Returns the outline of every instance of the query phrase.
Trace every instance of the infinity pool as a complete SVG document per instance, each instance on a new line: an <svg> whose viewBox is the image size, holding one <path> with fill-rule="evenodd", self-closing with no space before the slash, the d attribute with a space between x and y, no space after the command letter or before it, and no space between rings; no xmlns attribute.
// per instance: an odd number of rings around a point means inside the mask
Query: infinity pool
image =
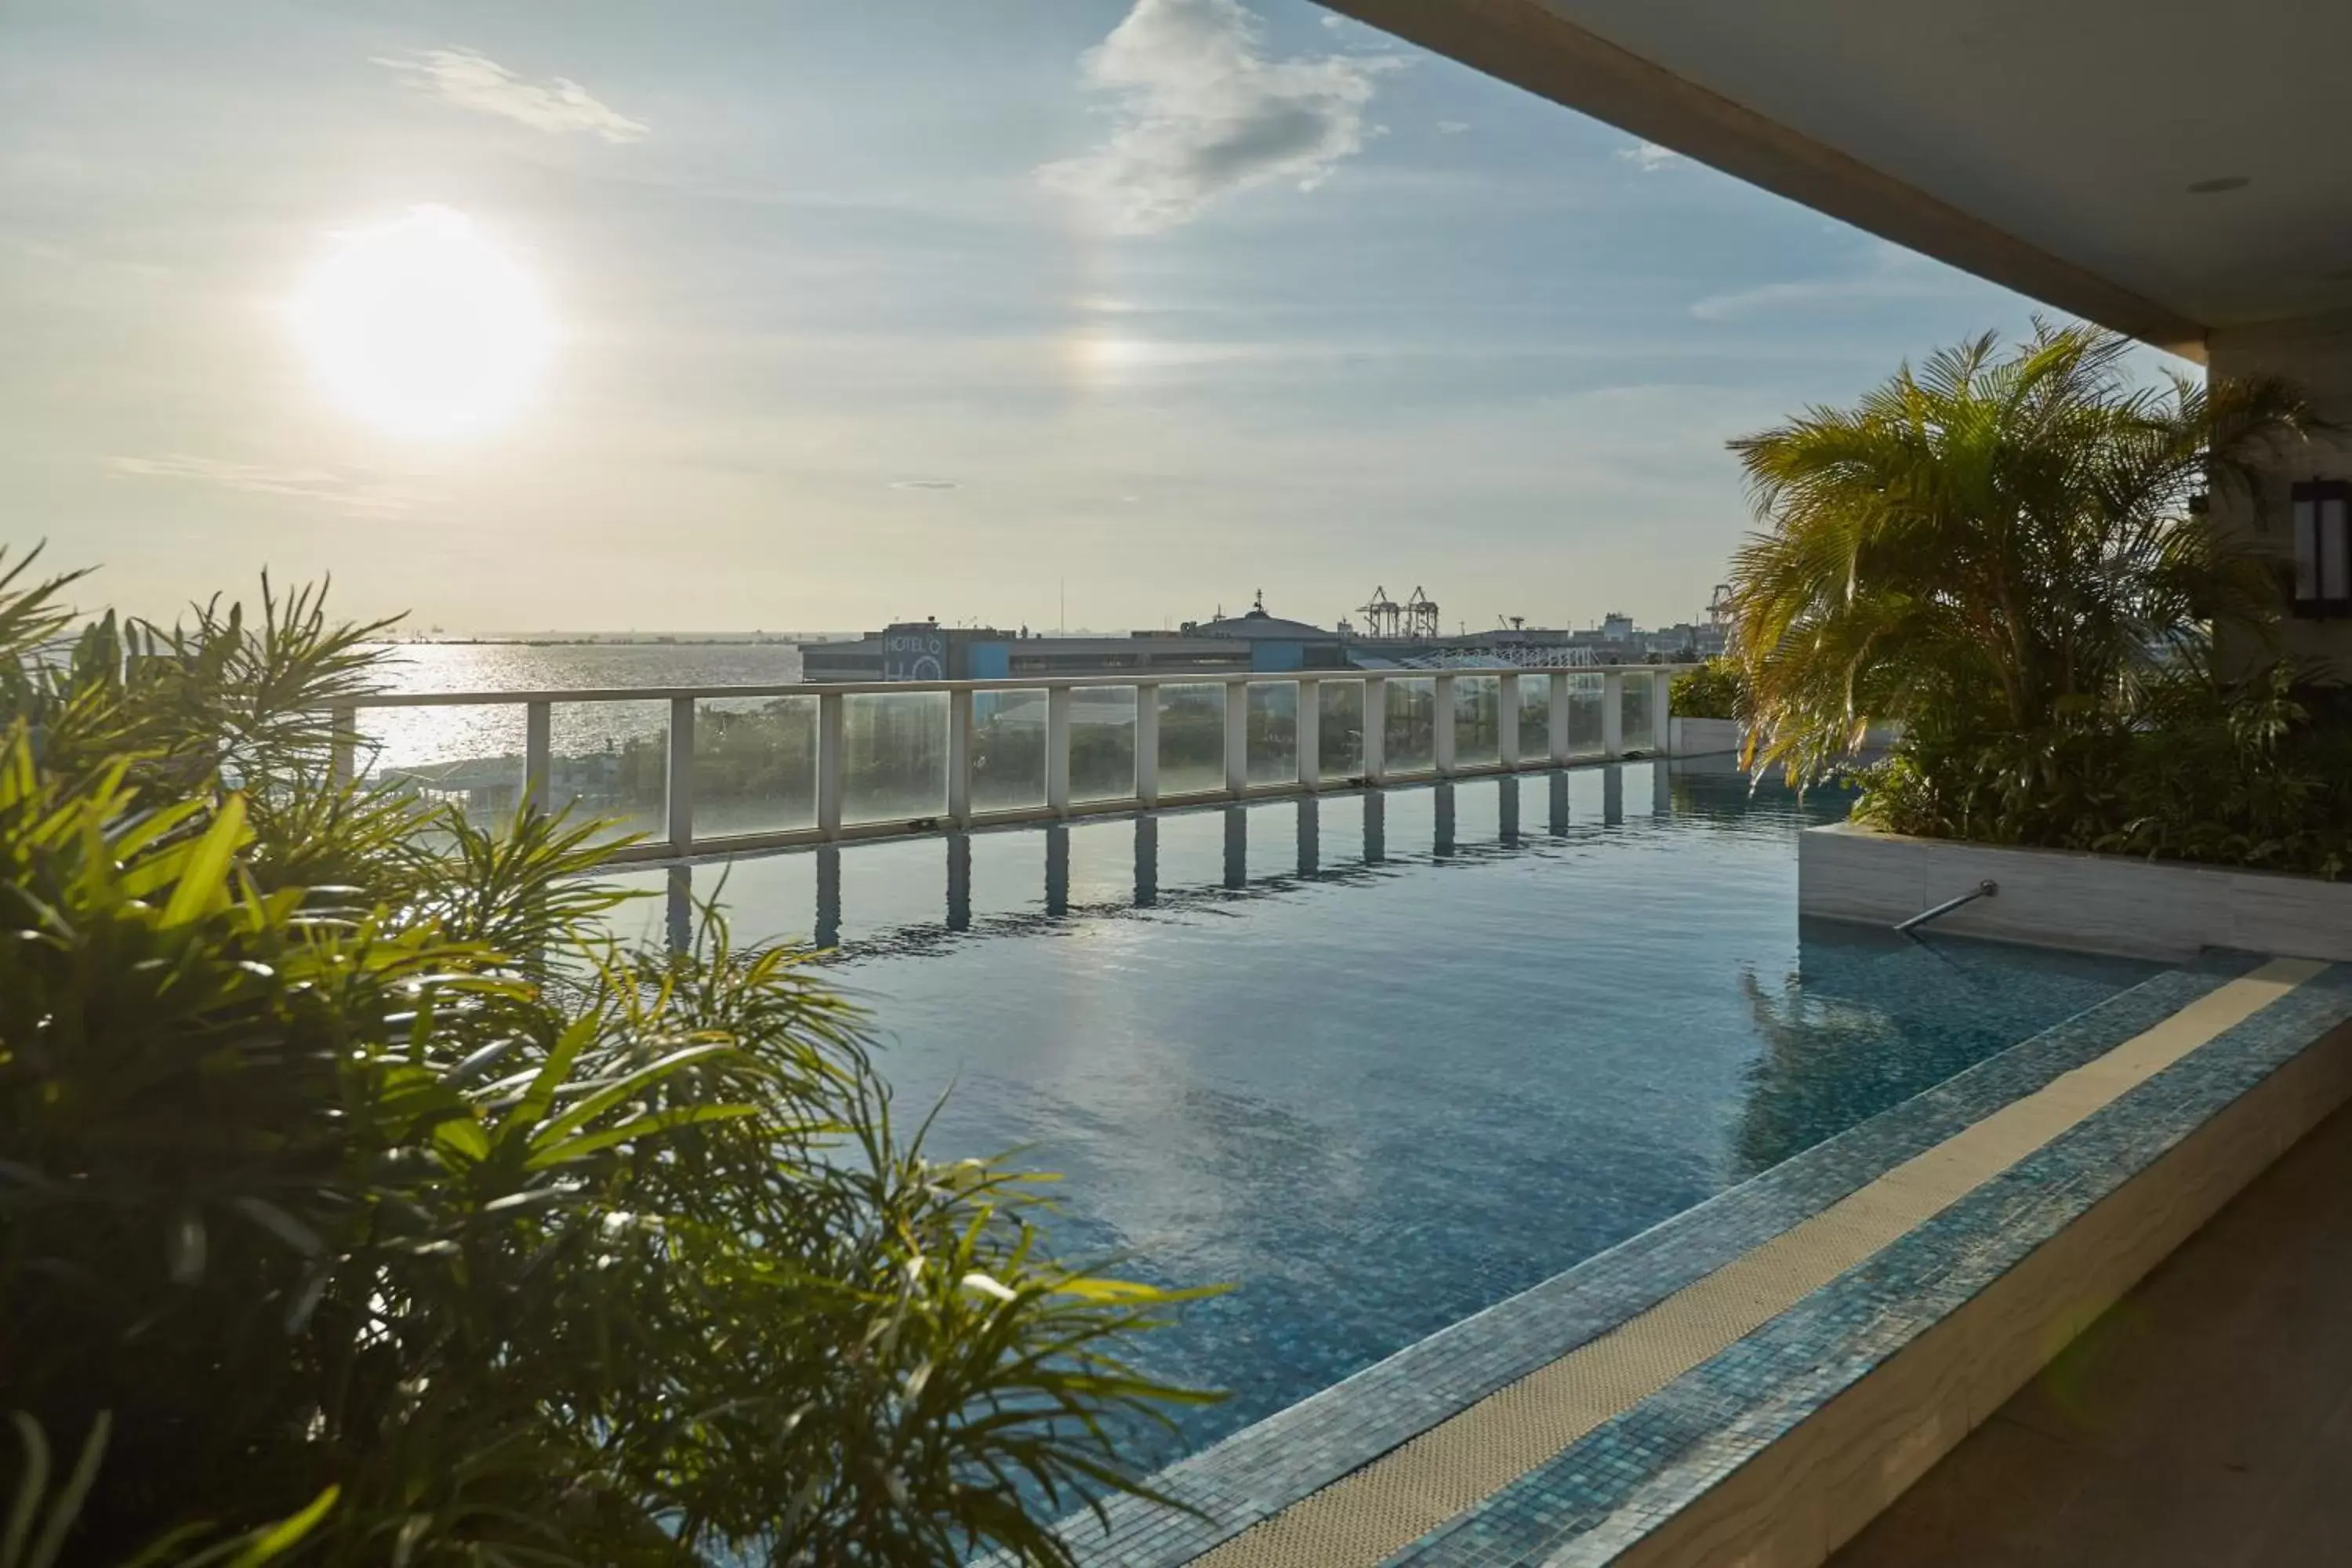
<svg viewBox="0 0 2352 1568"><path fill-rule="evenodd" d="M1064 1175L1053 1241L1064 1256L1121 1256L1126 1273L1168 1283L1233 1282L1141 1350L1158 1373L1233 1391L1229 1401L1183 1415L1180 1445L1196 1448L1667 1217L2155 972L2150 965L1944 940L1927 944L1796 920L1796 834L1844 814L1843 797L1749 791L1738 776L1664 773L1631 765L1262 805L736 860L724 886L740 935L814 936L840 946L838 981L871 1007L903 1118L946 1096L931 1145L942 1156L1003 1152Z"/></svg>

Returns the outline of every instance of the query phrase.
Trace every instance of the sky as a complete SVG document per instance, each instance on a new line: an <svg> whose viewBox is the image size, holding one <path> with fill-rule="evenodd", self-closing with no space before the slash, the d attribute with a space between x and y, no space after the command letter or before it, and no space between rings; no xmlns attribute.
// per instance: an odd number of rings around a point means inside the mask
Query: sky
<svg viewBox="0 0 2352 1568"><path fill-rule="evenodd" d="M5 0L0 37L0 543L101 569L82 596L152 615L215 590L331 574L346 614L410 613L418 629L858 629L898 619L1154 627L1247 605L1328 624L1372 594L1425 588L1451 625L1587 625L1617 609L1649 626L1693 618L1751 520L1727 440L1821 402L1848 401L1909 358L1983 330L2024 331L2032 303L1299 0L467 0L464 1ZM459 431L408 428L354 408L305 322L335 257L423 209L511 268L545 325L512 364L511 407Z"/></svg>

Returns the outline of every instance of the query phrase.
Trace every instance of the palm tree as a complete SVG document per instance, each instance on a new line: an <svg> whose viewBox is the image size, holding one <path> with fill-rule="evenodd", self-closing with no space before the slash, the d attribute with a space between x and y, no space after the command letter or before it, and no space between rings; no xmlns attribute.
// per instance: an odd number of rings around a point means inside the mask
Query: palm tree
<svg viewBox="0 0 2352 1568"><path fill-rule="evenodd" d="M2137 384L2126 371L2129 341L2097 328L2038 324L2032 337L2005 355L1990 332L1902 370L1851 409L1816 407L1787 425L1733 441L1765 528L1737 553L1732 576L1733 638L1751 689L1751 762L1781 766L1795 782L1814 777L1856 753L1869 721L1899 721L1914 734L1952 744L2031 732L2084 715L2125 719L2158 673L2202 664L2216 621L2264 630L2276 616L2276 582L2265 560L2216 531L2190 504L2207 488L2252 493L2255 463L2310 423L2302 401L2278 382Z"/></svg>

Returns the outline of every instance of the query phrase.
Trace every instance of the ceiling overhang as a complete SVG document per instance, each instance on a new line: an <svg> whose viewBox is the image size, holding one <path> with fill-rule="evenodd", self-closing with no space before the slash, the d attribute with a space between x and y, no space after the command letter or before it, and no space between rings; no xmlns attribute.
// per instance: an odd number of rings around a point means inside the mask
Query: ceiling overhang
<svg viewBox="0 0 2352 1568"><path fill-rule="evenodd" d="M1324 0L1331 8L1892 241L2186 357L2202 360L2208 325L1864 161L1867 148L1850 150L1804 133L1602 37L1571 18L1574 0ZM1889 3L1877 15L1895 19L1906 6ZM1987 112L2000 112L1998 94L1987 94Z"/></svg>

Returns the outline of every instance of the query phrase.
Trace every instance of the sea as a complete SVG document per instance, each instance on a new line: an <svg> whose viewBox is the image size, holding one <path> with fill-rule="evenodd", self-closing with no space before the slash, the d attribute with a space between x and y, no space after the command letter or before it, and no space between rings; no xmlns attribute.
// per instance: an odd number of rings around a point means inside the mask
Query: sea
<svg viewBox="0 0 2352 1568"><path fill-rule="evenodd" d="M395 691L499 691L698 685L779 684L799 680L803 670L799 648L793 641L678 641L559 640L401 643L381 648L383 685Z"/></svg>
<svg viewBox="0 0 2352 1568"><path fill-rule="evenodd" d="M404 693L509 693L561 690L779 685L800 681L803 663L796 641L698 640L682 637L665 641L533 639L398 643L380 647L377 683L387 691ZM512 703L363 710L359 721L362 748L370 769L406 769L522 754L525 717L523 706ZM559 754L602 750L637 735L658 735L667 722L667 708L659 701L558 705L552 713L553 744Z"/></svg>

